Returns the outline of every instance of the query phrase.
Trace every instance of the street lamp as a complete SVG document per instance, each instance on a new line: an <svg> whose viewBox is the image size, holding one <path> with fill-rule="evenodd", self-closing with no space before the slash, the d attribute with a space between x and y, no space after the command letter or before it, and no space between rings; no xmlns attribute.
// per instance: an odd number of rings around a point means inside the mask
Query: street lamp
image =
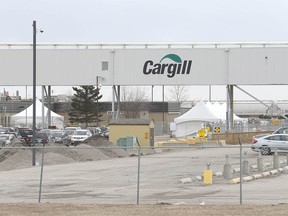
<svg viewBox="0 0 288 216"><path fill-rule="evenodd" d="M35 144L35 140L36 122L36 33L37 35L36 21L33 21L33 58L33 123L32 128L33 132L32 143L33 150L32 148L32 166L35 166L36 153ZM43 30L38 30L42 33L43 33Z"/></svg>

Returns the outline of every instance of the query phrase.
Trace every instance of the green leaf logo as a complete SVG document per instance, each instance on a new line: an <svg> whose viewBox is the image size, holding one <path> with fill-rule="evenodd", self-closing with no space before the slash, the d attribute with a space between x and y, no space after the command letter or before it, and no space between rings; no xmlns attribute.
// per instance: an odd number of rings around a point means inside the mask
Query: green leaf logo
<svg viewBox="0 0 288 216"><path fill-rule="evenodd" d="M160 60L160 64L162 61L163 60L165 59L168 58L178 63L181 63L182 61L182 60L178 55L174 54L169 54L165 56Z"/></svg>

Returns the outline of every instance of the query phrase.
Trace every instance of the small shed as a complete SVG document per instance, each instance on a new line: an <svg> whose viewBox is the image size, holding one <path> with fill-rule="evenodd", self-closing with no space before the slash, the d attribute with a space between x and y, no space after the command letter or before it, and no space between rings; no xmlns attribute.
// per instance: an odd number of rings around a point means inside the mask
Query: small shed
<svg viewBox="0 0 288 216"><path fill-rule="evenodd" d="M140 145L143 146L154 146L154 122L153 120L145 119L112 119L109 124L109 141L113 143L113 144L117 144L117 140L124 137L133 136L137 137Z"/></svg>

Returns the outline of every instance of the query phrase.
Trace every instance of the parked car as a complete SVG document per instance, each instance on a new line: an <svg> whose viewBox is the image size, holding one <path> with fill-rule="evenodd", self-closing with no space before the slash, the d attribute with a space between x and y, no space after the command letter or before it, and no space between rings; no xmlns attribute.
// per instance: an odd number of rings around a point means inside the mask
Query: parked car
<svg viewBox="0 0 288 216"><path fill-rule="evenodd" d="M6 140L6 138L4 137L0 137L0 146L5 146Z"/></svg>
<svg viewBox="0 0 288 216"><path fill-rule="evenodd" d="M64 131L67 135L67 139L69 143L71 143L72 137L75 131L71 130L64 130Z"/></svg>
<svg viewBox="0 0 288 216"><path fill-rule="evenodd" d="M49 142L49 138L46 132L36 132L35 135L35 145L36 143L40 144L39 143L43 144L47 144Z"/></svg>
<svg viewBox="0 0 288 216"><path fill-rule="evenodd" d="M13 139L17 136L14 128L10 127L0 127L0 134L12 134L13 135Z"/></svg>
<svg viewBox="0 0 288 216"><path fill-rule="evenodd" d="M91 130L86 129L82 129L80 130L76 130L72 136L71 140L72 144L76 145L76 144L84 141L93 135L92 134L90 131Z"/></svg>
<svg viewBox="0 0 288 216"><path fill-rule="evenodd" d="M100 127L87 127L86 129L90 130L90 131L92 134L92 136L100 136L101 131Z"/></svg>
<svg viewBox="0 0 288 216"><path fill-rule="evenodd" d="M32 129L24 128L22 129L18 129L17 135L20 141L27 143L25 144L30 144L32 140L33 135L33 131Z"/></svg>
<svg viewBox="0 0 288 216"><path fill-rule="evenodd" d="M62 130L51 130L51 141L55 143L63 144L67 146L71 145L70 144L70 140L67 138L69 137L68 133Z"/></svg>
<svg viewBox="0 0 288 216"><path fill-rule="evenodd" d="M40 132L45 132L48 136L50 142L51 139L51 131L53 130L49 129L41 129Z"/></svg>
<svg viewBox="0 0 288 216"><path fill-rule="evenodd" d="M12 143L13 137L15 135L9 134L0 134L0 138L3 140L5 140L4 145L10 145Z"/></svg>
<svg viewBox="0 0 288 216"><path fill-rule="evenodd" d="M65 127L64 130L66 131L67 130L71 131L72 130L73 131L82 129L79 127Z"/></svg>
<svg viewBox="0 0 288 216"><path fill-rule="evenodd" d="M10 133L15 133L15 132L14 128L10 127L0 127L0 133L2 134L7 133L5 134Z"/></svg>
<svg viewBox="0 0 288 216"><path fill-rule="evenodd" d="M100 133L100 137L104 138L109 139L109 127L102 127Z"/></svg>
<svg viewBox="0 0 288 216"><path fill-rule="evenodd" d="M288 134L270 134L265 136L257 138L254 138L252 142L251 149L252 150L257 152L261 152L262 155L268 155L272 154L276 151L281 152L288 152Z"/></svg>
<svg viewBox="0 0 288 216"><path fill-rule="evenodd" d="M281 127L279 128L270 134L288 134L288 127ZM263 137L267 135L270 135L268 134L258 134L253 137L254 138L258 138Z"/></svg>
<svg viewBox="0 0 288 216"><path fill-rule="evenodd" d="M56 130L51 130L50 133L51 142L56 142L57 141L59 137L61 137L64 132L63 130L59 130L55 129Z"/></svg>

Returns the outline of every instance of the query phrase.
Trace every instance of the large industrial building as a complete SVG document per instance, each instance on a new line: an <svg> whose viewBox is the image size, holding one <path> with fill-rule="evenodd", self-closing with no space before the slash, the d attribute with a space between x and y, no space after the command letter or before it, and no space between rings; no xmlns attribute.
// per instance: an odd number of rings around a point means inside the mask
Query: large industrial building
<svg viewBox="0 0 288 216"><path fill-rule="evenodd" d="M240 102L234 101L234 88L242 89L238 86L247 85L288 85L288 76L287 72L288 66L288 48L286 42L173 42L147 43L37 43L38 48L36 53L36 42L31 43L1 43L0 57L4 60L0 62L0 70L14 79L0 79L0 85L4 86L48 86L47 97L51 97L51 86L68 86L93 85L112 86L113 92L111 106L107 112L111 114L111 118L116 119L121 117L120 101L121 95L120 86L195 86L199 85L214 86L221 85L226 86L227 100L226 130L230 131L233 127L233 114L243 117L252 117L273 118L279 116L286 119L286 103L269 101L265 103L255 98L255 102L245 101ZM167 124L176 116L185 112L185 107L192 108L192 101L190 107L179 105L179 111L169 111L169 102L165 109L164 94L163 99L159 108L159 119ZM11 101L1 101L1 114L4 124L9 124L9 113L13 113L20 109L27 107L27 101L19 105ZM140 111L139 117L152 117L152 113L148 108ZM49 105L49 107L56 112L57 103ZM33 93L33 104L36 99Z"/></svg>
<svg viewBox="0 0 288 216"><path fill-rule="evenodd" d="M153 120L155 123L155 134L169 133L170 124L176 118L190 110L198 101L187 101L179 103L177 102L157 102L141 102L139 108L135 114L136 118ZM234 101L234 113L241 118L259 120L283 118L283 117L279 115L279 111L283 115L287 115L288 105L288 101L261 101L270 107L268 107L257 101L249 100L245 101ZM24 110L32 104L32 100L23 100L20 95L12 96L9 100L2 94L0 105L1 110L0 115L0 125L5 126L15 126L11 120L11 116L16 114ZM64 116L64 125L69 125L69 117L68 113L71 109L70 102L70 97L62 95L57 96L53 96L51 102L50 107L52 111ZM100 125L108 126L110 121L112 118L112 102L100 102L102 109L101 111L103 115L101 120L102 120ZM119 118L126 118L122 111L126 111L120 109L120 114ZM227 102L225 101L217 101L219 104ZM44 105L47 106L47 100ZM211 103L216 102L216 101L211 101ZM120 107L126 107L120 105Z"/></svg>

